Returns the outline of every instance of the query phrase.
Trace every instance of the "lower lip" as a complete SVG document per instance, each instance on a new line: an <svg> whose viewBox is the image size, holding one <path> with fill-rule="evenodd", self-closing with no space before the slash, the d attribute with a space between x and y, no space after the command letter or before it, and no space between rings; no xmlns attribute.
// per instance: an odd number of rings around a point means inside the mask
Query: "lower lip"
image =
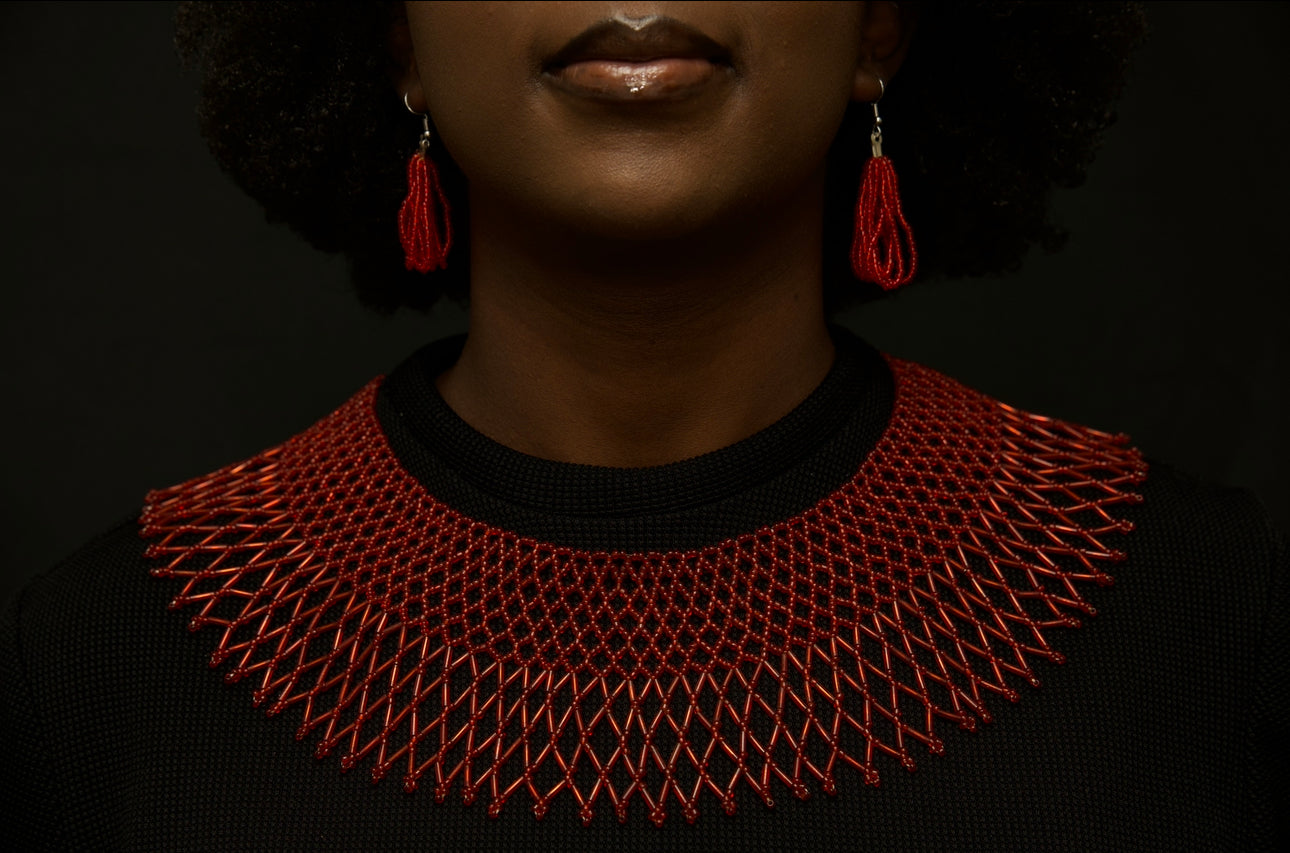
<svg viewBox="0 0 1290 853"><path fill-rule="evenodd" d="M678 100L695 94L715 81L722 67L704 59L688 58L668 58L637 62L614 60L592 60L576 62L549 72L560 88L575 94L598 99L627 102L644 102Z"/></svg>

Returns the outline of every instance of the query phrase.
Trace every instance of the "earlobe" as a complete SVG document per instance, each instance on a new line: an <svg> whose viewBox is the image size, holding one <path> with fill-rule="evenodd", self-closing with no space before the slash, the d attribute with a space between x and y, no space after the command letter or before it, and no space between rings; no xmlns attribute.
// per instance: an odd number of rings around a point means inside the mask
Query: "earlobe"
<svg viewBox="0 0 1290 853"><path fill-rule="evenodd" d="M916 14L914 4L906 2L900 3L884 0L881 2L866 2L863 7L861 23L859 60L853 84L853 100L870 103L882 97L880 80L890 82L903 63L916 26Z"/></svg>
<svg viewBox="0 0 1290 853"><path fill-rule="evenodd" d="M861 103L872 103L880 99L884 84L888 77L875 69L874 64L867 63L856 69L853 85L852 100Z"/></svg>

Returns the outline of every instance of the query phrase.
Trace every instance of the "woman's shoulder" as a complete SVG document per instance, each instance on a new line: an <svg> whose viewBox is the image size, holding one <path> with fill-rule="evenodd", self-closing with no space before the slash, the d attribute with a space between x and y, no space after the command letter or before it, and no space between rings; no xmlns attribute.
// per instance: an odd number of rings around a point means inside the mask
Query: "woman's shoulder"
<svg viewBox="0 0 1290 853"><path fill-rule="evenodd" d="M1151 518L1192 532L1197 545L1243 542L1273 548L1284 548L1286 538L1263 503L1251 489L1225 485L1197 476L1166 461L1148 457L1149 473L1143 488L1143 508L1150 511Z"/></svg>
<svg viewBox="0 0 1290 853"><path fill-rule="evenodd" d="M147 579L144 555L145 545L139 534L138 514L133 514L108 528L78 548L69 556L29 580L9 601L5 609L6 616L25 625L55 611L86 616L102 611L127 588L136 588L134 581L140 573Z"/></svg>
<svg viewBox="0 0 1290 853"><path fill-rule="evenodd" d="M55 671L67 677L83 663L88 683L98 680L92 674L100 670L100 655L117 654L137 658L145 656L128 652L132 636L137 638L139 626L155 622L155 613L165 614L168 602L165 587L151 577L136 515L109 528L55 566L34 577L9 600L0 617L0 643L10 649L2 656L17 657L27 676L36 683Z"/></svg>
<svg viewBox="0 0 1290 853"><path fill-rule="evenodd" d="M1181 579L1188 578L1212 591L1214 586L1239 582L1255 597L1246 602L1250 607L1261 607L1267 603L1266 591L1290 570L1290 543L1259 498L1249 489L1217 484L1193 475L1163 461L1148 459L1149 474L1139 488L1143 501L1126 514L1135 523L1126 548L1139 562L1152 565Z"/></svg>

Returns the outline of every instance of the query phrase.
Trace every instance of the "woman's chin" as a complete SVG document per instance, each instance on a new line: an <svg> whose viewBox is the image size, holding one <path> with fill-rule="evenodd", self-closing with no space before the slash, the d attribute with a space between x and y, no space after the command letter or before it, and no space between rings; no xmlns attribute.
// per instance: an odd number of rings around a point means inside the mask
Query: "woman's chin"
<svg viewBox="0 0 1290 853"><path fill-rule="evenodd" d="M580 238L607 243L637 244L680 240L721 230L726 220L736 220L744 214L739 199L731 199L725 204L700 192L687 193L676 183L660 186L657 181L635 185L606 182L579 191L544 194L539 198L513 198L507 206L511 212L505 218L509 227L522 227L531 234L544 232L561 244L577 243ZM499 213L500 207L477 206L472 202L472 210L481 211L489 209Z"/></svg>

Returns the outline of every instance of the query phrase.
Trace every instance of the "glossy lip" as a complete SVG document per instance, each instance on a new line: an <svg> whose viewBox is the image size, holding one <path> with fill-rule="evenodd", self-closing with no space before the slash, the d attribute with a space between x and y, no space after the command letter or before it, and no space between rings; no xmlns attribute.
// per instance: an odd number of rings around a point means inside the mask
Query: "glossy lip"
<svg viewBox="0 0 1290 853"><path fill-rule="evenodd" d="M716 79L719 72L732 70L729 50L696 28L672 18L653 16L638 21L616 18L598 22L572 39L542 65L544 77L561 89L579 96L602 100L628 102L677 100L692 96Z"/></svg>

